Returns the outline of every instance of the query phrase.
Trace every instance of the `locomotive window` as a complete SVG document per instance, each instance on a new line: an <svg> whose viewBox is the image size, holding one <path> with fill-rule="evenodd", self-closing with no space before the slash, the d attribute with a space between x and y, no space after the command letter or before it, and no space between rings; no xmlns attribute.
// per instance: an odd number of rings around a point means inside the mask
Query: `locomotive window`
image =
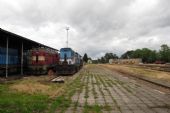
<svg viewBox="0 0 170 113"><path fill-rule="evenodd" d="M71 52L71 56L74 56L74 52L72 50Z"/></svg>
<svg viewBox="0 0 170 113"><path fill-rule="evenodd" d="M38 55L36 55L36 63L38 63Z"/></svg>
<svg viewBox="0 0 170 113"><path fill-rule="evenodd" d="M45 57L43 56L39 56L38 59L40 61L45 61Z"/></svg>

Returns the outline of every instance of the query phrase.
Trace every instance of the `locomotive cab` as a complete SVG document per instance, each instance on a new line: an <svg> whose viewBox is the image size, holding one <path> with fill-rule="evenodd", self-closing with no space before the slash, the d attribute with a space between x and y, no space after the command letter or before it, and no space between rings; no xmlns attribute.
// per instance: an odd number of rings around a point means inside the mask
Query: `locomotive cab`
<svg viewBox="0 0 170 113"><path fill-rule="evenodd" d="M28 63L29 61L28 68L28 74L47 74L49 68L57 64L58 64L59 60L59 56L57 51L55 50L44 48L33 48L35 49L31 49L29 52L29 56L28 61L29 59Z"/></svg>
<svg viewBox="0 0 170 113"><path fill-rule="evenodd" d="M65 75L74 74L76 72L80 69L80 60L81 58L79 54L71 49L72 48L61 48L60 51L60 65L57 65L56 68L56 73L59 74Z"/></svg>

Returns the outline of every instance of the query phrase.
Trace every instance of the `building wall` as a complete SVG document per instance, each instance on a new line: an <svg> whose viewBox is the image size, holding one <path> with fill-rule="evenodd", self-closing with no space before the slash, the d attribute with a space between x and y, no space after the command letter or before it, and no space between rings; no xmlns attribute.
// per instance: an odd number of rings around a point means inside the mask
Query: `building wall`
<svg viewBox="0 0 170 113"><path fill-rule="evenodd" d="M134 59L110 59L109 62L111 64L137 64L142 63L142 59L141 58L138 58Z"/></svg>
<svg viewBox="0 0 170 113"><path fill-rule="evenodd" d="M92 60L88 60L87 64L88 62L88 64L92 64Z"/></svg>

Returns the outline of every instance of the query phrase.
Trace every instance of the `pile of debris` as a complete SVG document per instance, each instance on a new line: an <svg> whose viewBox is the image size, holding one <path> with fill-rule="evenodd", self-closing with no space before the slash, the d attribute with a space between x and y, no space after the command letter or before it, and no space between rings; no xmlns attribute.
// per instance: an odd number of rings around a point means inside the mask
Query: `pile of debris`
<svg viewBox="0 0 170 113"><path fill-rule="evenodd" d="M58 77L52 79L51 81L54 82L60 83L64 83L64 78L62 76L58 76Z"/></svg>

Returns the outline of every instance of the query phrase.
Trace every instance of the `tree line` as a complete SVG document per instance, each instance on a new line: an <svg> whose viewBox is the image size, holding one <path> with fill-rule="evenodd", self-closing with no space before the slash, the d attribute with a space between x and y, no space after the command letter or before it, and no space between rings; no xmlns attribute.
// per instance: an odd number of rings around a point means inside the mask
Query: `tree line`
<svg viewBox="0 0 170 113"><path fill-rule="evenodd" d="M122 56L121 54L121 58L123 59L132 58L141 58L142 60L142 62L147 63L157 63L155 62L160 63L170 62L170 48L167 44L163 44L163 46L162 44L159 51L153 50L146 48L138 49L125 52Z"/></svg>
<svg viewBox="0 0 170 113"><path fill-rule="evenodd" d="M126 59L137 58L141 58L143 63L163 63L170 62L170 47L166 44L164 44L160 46L160 50L156 51L157 50L152 50L148 48L145 48L133 50L127 51L119 57L116 54L112 53L105 53L105 55L100 58L96 60L93 60L93 63L108 63L109 61L109 59L119 59L117 58ZM89 60L87 59L91 59L92 58L88 58L87 54L85 52L84 58L83 56L83 60L86 62Z"/></svg>

